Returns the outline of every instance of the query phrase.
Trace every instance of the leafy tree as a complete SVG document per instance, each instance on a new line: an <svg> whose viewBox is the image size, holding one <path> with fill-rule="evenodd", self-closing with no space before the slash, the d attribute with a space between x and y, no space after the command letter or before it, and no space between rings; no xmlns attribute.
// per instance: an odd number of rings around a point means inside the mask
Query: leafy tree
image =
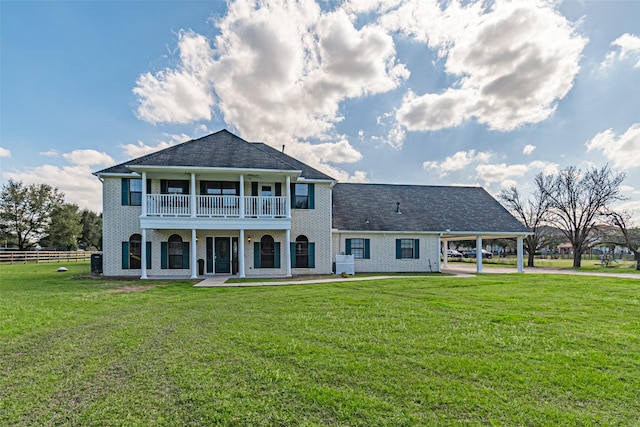
<svg viewBox="0 0 640 427"><path fill-rule="evenodd" d="M81 221L82 231L78 242L83 249L101 249L102 233L102 220L101 216L87 209L83 209L80 214L81 216Z"/></svg>
<svg viewBox="0 0 640 427"><path fill-rule="evenodd" d="M607 222L617 228L618 232L612 236L609 237L609 241L615 245L627 247L634 255L634 259L636 262L636 270L640 270L640 228L631 228L631 215L628 213L622 213L611 211L605 213L605 217L607 218Z"/></svg>
<svg viewBox="0 0 640 427"><path fill-rule="evenodd" d="M20 181L9 180L0 191L0 223L4 231L15 238L19 250L27 250L35 246L46 233L51 222L50 213L64 202L64 194L46 184L33 184L26 186Z"/></svg>
<svg viewBox="0 0 640 427"><path fill-rule="evenodd" d="M508 190L504 190L500 193L499 197L509 211L526 227L530 229L532 233L523 239L523 245L528 254L527 266L534 267L535 252L549 243L549 228L544 226L549 214L549 198L539 190L534 192L532 196L527 200L523 200L519 192L515 186L511 186Z"/></svg>
<svg viewBox="0 0 640 427"><path fill-rule="evenodd" d="M613 202L624 199L620 193L620 186L626 177L625 173L615 173L606 165L600 169L592 168L583 174L578 168L571 166L561 171L556 175L548 175L538 174L535 179L537 190L549 203L549 221L559 229L573 246L573 267L581 267L581 258L588 248L590 235L596 224L596 220Z"/></svg>
<svg viewBox="0 0 640 427"><path fill-rule="evenodd" d="M73 250L77 249L78 240L82 232L81 215L78 206L74 204L65 203L54 207L51 213L51 221L48 230L48 239L50 244L56 247L62 247L67 250Z"/></svg>

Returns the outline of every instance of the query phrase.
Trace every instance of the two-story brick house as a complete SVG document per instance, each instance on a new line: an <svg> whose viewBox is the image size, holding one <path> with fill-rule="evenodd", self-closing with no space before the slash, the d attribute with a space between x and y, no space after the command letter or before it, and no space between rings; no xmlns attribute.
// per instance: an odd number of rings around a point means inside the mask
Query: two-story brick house
<svg viewBox="0 0 640 427"><path fill-rule="evenodd" d="M202 274L233 274L239 276L290 276L296 274L330 274L338 253L354 254L358 271L440 271L440 245L447 239L462 238L472 234L479 239L484 235L522 237L528 232L481 188L376 185L372 184L339 184L331 177L263 143L249 143L223 129L211 135L181 144L96 172L103 184L103 273L108 276L188 276L195 278ZM477 213L454 228L454 220L470 210ZM467 204L449 208L443 198Z"/></svg>

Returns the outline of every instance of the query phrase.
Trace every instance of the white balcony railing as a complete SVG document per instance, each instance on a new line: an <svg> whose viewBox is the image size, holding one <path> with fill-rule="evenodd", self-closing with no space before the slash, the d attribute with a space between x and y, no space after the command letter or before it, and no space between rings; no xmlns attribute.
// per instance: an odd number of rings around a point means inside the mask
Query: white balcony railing
<svg viewBox="0 0 640 427"><path fill-rule="evenodd" d="M196 198L196 203L197 209L196 216L221 217L240 217L239 201L239 197L235 196L220 196L198 195Z"/></svg>
<svg viewBox="0 0 640 427"><path fill-rule="evenodd" d="M196 217L216 217L235 218L240 217L240 196L224 196L196 195ZM147 198L147 216L191 216L191 195L149 194ZM244 217L273 218L282 218L287 216L287 205L285 196L245 196Z"/></svg>
<svg viewBox="0 0 640 427"><path fill-rule="evenodd" d="M155 194L147 195L147 216L191 216L190 203L190 195L185 195Z"/></svg>
<svg viewBox="0 0 640 427"><path fill-rule="evenodd" d="M282 196L245 196L245 216L254 217L286 217L287 213L286 207L286 197Z"/></svg>

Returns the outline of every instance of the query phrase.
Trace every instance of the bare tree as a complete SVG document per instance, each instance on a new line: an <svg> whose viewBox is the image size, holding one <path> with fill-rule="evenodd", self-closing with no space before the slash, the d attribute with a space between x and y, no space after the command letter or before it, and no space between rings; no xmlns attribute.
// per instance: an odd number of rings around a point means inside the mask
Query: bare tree
<svg viewBox="0 0 640 427"><path fill-rule="evenodd" d="M621 213L613 211L609 211L604 214L609 224L615 226L618 230L620 232L608 237L614 245L627 247L634 255L634 259L636 262L636 270L640 270L640 228L632 228L631 218L631 214L624 212Z"/></svg>
<svg viewBox="0 0 640 427"><path fill-rule="evenodd" d="M596 219L615 201L624 200L620 193L620 186L626 177L625 173L615 173L606 165L600 169L592 168L583 174L578 168L571 166L561 171L556 175L548 175L538 174L535 179L538 190L549 202L549 221L559 229L573 246L573 266L577 268L581 266L581 258L588 248L589 237L596 223Z"/></svg>
<svg viewBox="0 0 640 427"><path fill-rule="evenodd" d="M549 202L548 198L542 192L536 191L528 200L522 200L520 193L514 185L507 190L503 190L500 194L499 197L509 211L526 227L530 229L533 233L524 238L523 245L528 254L527 266L534 267L534 257L537 250L548 244L549 228L544 226L548 214Z"/></svg>

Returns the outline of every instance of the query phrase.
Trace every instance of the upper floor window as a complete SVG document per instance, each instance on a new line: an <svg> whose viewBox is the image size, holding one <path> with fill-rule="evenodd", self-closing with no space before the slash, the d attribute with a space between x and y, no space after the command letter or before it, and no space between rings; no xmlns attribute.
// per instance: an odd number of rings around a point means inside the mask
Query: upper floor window
<svg viewBox="0 0 640 427"><path fill-rule="evenodd" d="M200 193L203 195L210 195L239 196L239 182L221 181L200 181Z"/></svg>
<svg viewBox="0 0 640 427"><path fill-rule="evenodd" d="M190 184L189 180L161 180L161 194L182 194L189 195L189 188Z"/></svg>
<svg viewBox="0 0 640 427"><path fill-rule="evenodd" d="M292 207L296 209L314 209L314 195L315 191L314 184L293 183L291 186L291 195Z"/></svg>
<svg viewBox="0 0 640 427"><path fill-rule="evenodd" d="M121 183L122 205L129 206L140 206L142 201L142 179L134 178L122 178ZM150 193L150 187L151 181L147 179L147 193Z"/></svg>

